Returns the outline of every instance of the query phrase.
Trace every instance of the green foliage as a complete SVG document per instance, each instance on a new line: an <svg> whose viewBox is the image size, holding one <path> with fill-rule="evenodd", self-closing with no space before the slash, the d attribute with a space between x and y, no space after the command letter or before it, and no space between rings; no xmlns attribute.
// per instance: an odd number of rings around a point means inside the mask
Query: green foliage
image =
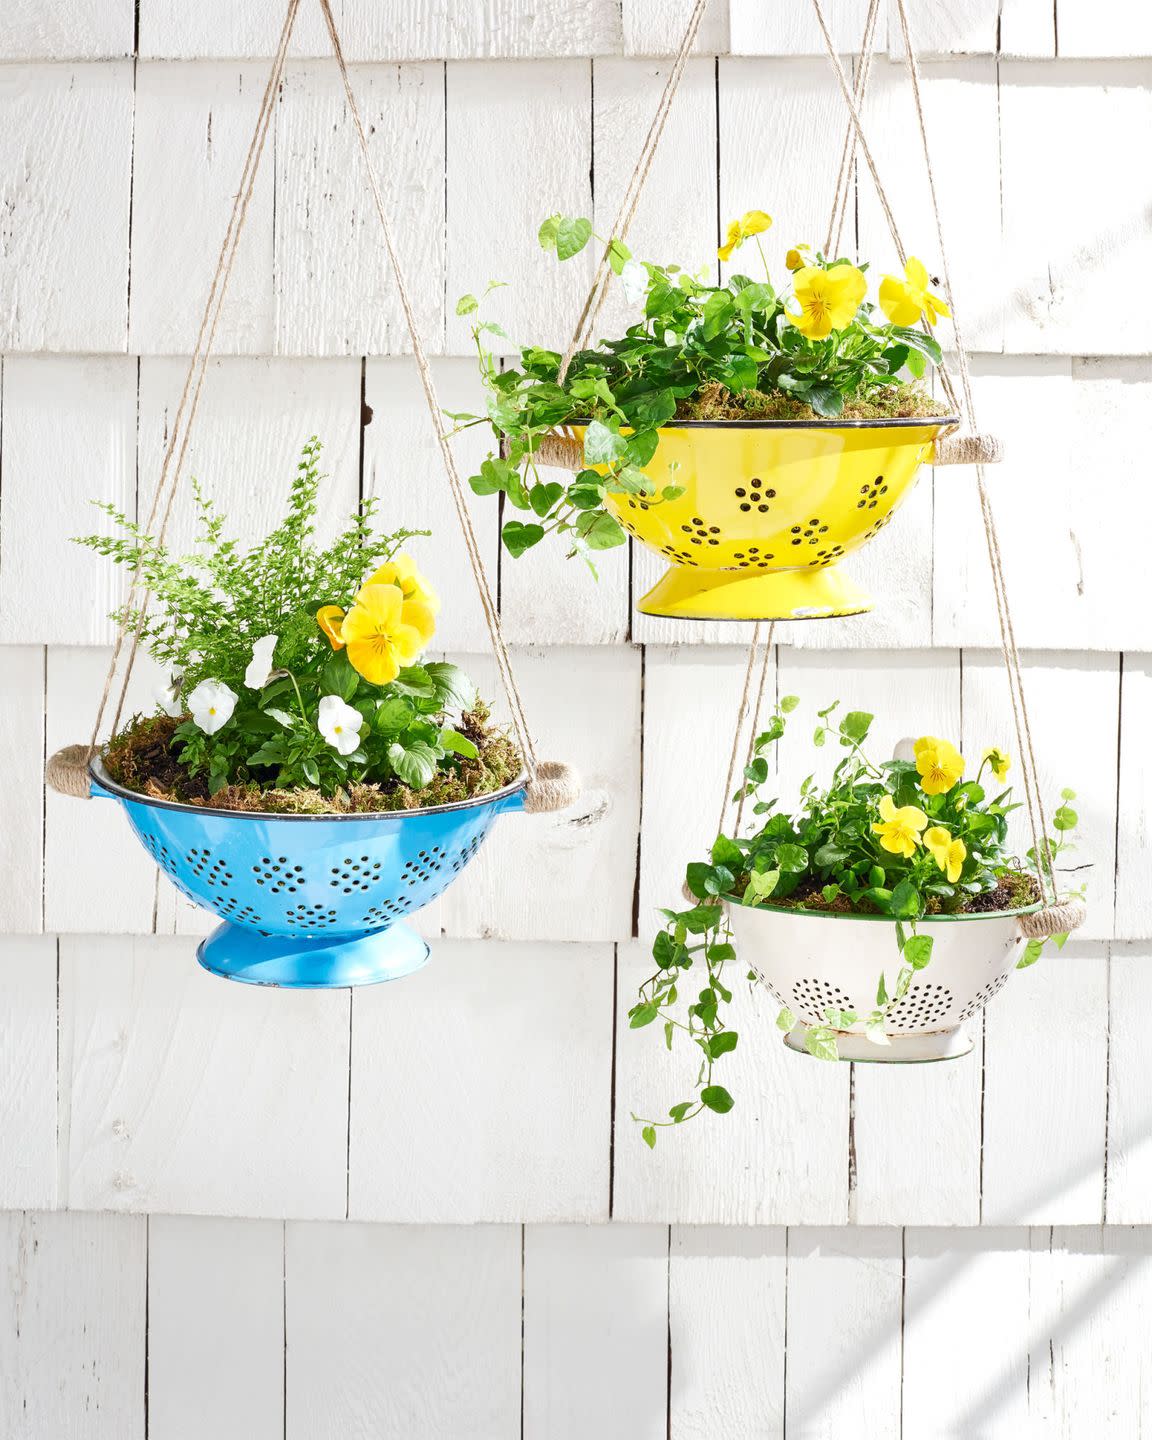
<svg viewBox="0 0 1152 1440"><path fill-rule="evenodd" d="M449 715L472 709L476 690L457 667L443 661L405 667L387 684L372 683L353 668L346 650L334 650L316 620L324 605L350 606L366 575L395 556L403 542L423 532L403 530L384 536L373 530L374 501L367 501L330 544L315 542L320 442L313 437L304 448L282 520L262 542L248 547L225 535L226 520L197 485L198 550L178 557L112 506L100 506L126 532L121 537L87 536L78 542L140 573L141 587L152 595L147 615L125 607L112 617L140 626L141 644L173 674L173 691L192 712L175 729L170 743L188 781L178 799L237 785L279 790L311 789L328 798L350 786L391 784L421 791L446 772L460 774L479 754L475 738L445 722ZM231 693L230 712L214 730L198 719L195 694L202 682L218 682ZM323 717L335 700L348 707L341 738L359 736L352 747L336 745ZM256 642L276 636L273 655L263 675L248 677Z"/></svg>
<svg viewBox="0 0 1152 1440"><path fill-rule="evenodd" d="M486 415L452 414L459 427L489 423L501 445L469 480L476 494L505 493L509 507L533 513L532 522L507 521L502 534L508 551L517 557L552 533L563 537L572 556L623 544L627 535L603 505L608 494L639 495L652 507L683 492L676 486L659 488L641 471L656 451L659 427L672 420L681 404L715 391L735 398L777 396L831 419L842 414L846 404L860 403L924 375L927 361L940 362L939 344L923 331L877 322L872 305L863 303L852 322L821 340L809 339L786 318L789 289L737 273L719 287L679 266L637 261L619 240L612 241L611 266L644 314L623 333L575 355L562 382L559 353L532 344L521 348L518 364L502 367L485 343L486 334L503 332L489 321L475 324L473 334L488 400ZM566 485L541 483L536 457L542 438L564 424L588 422L584 445L584 468ZM540 225L539 243L563 262L581 251L594 235L589 220L553 214ZM470 293L458 301L457 314L474 314L481 303ZM829 269L848 261L814 254L805 263Z"/></svg>
<svg viewBox="0 0 1152 1440"><path fill-rule="evenodd" d="M922 916L1028 906L1039 892L1035 853L1022 862L1009 850L1008 817L1018 807L1009 788L990 795L983 786L987 759L972 780L955 779L942 793L929 793L918 761L895 759L875 764L864 751L874 717L854 711L839 715L838 701L818 712L812 739L817 749L835 745L841 752L826 785L809 776L801 783L799 803L793 811L760 796L771 777L770 757L799 701L786 695L755 741L743 783L734 797L757 818L750 835L718 835L707 859L686 866L686 887L698 904L662 912L666 922L652 946L657 969L644 983L630 1015L634 1028L662 1019L668 1047L678 1034L696 1048L696 1100L681 1103L667 1120L642 1119L652 1133L709 1109L724 1113L735 1102L713 1079L713 1064L736 1046L731 1016L733 997L725 973L738 959L724 910L730 903L885 916L893 923L895 974L877 977L875 1009L864 1015L829 1007L821 1023L804 1026L804 1046L816 1058L837 1059L837 1033L859 1023L874 1044L890 1044L885 1023L889 1010L907 994L916 974L931 964L934 940L915 929ZM1071 843L1074 792L1063 791L1055 832L1047 841L1044 866L1054 877L1057 858ZM905 855L883 826L881 800L909 809L915 843ZM938 831L947 831L947 842L960 841L964 852L958 873L950 876ZM1028 944L1018 966L1027 967L1039 958L1044 941ZM798 1018L785 1007L776 1020L781 1031L793 1030ZM712 1103L719 1089L725 1103ZM748 971L749 986L759 977Z"/></svg>

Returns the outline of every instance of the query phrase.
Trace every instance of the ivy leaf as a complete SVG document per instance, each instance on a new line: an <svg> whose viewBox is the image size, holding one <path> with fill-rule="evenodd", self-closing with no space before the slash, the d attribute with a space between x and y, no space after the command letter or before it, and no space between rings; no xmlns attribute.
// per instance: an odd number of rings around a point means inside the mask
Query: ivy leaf
<svg viewBox="0 0 1152 1440"><path fill-rule="evenodd" d="M782 1007L777 1016L775 1024L777 1028L783 1032L789 1031L796 1025L796 1016L788 1007Z"/></svg>
<svg viewBox="0 0 1152 1440"><path fill-rule="evenodd" d="M924 907L920 892L912 882L903 878L893 889L888 905L888 913L896 918L907 919L917 919L922 915Z"/></svg>
<svg viewBox="0 0 1152 1440"><path fill-rule="evenodd" d="M744 863L744 853L736 842L723 835L719 835L713 845L711 853L712 864L724 865L730 869L742 867Z"/></svg>
<svg viewBox="0 0 1152 1440"><path fill-rule="evenodd" d="M677 1124L681 1123L684 1119L687 1113L692 1107L693 1102L688 1101L679 1103L669 1108L669 1115L673 1122Z"/></svg>
<svg viewBox="0 0 1152 1440"><path fill-rule="evenodd" d="M907 939L903 946L902 955L905 962L915 970L921 970L930 962L934 945L934 940L932 936L922 935L913 935Z"/></svg>
<svg viewBox="0 0 1152 1440"><path fill-rule="evenodd" d="M549 515L557 503L565 495L565 486L559 483L538 483L529 490L528 495L531 508L537 516L543 518Z"/></svg>
<svg viewBox="0 0 1152 1440"><path fill-rule="evenodd" d="M735 1049L738 1042L738 1033L731 1030L724 1030L711 1036L708 1042L708 1053L713 1060Z"/></svg>
<svg viewBox="0 0 1152 1440"><path fill-rule="evenodd" d="M1026 968L1037 962L1041 956L1045 942L1041 939L1031 939L1028 943L1021 958L1017 963L1016 969Z"/></svg>
<svg viewBox="0 0 1152 1440"><path fill-rule="evenodd" d="M762 872L752 871L749 876L748 884L745 893L745 901L751 899L753 904L760 903L769 899L776 889L781 877L781 872L778 868Z"/></svg>
<svg viewBox="0 0 1152 1440"><path fill-rule="evenodd" d="M576 520L575 529L586 546L593 550L602 550L616 547L626 543L627 535L616 519L606 511L588 511L581 514Z"/></svg>
<svg viewBox="0 0 1152 1440"><path fill-rule="evenodd" d="M592 224L587 218L560 217L555 232L555 247L558 259L564 261L576 255L585 247L592 235Z"/></svg>
<svg viewBox="0 0 1152 1440"><path fill-rule="evenodd" d="M649 1124L642 1129L642 1138L644 1142L650 1149L654 1149L657 1137L655 1128Z"/></svg>
<svg viewBox="0 0 1152 1440"><path fill-rule="evenodd" d="M544 531L541 526L534 524L525 524L515 521L507 521L502 530L503 542L511 554L517 558L544 538Z"/></svg>
<svg viewBox="0 0 1152 1440"><path fill-rule="evenodd" d="M827 1026L808 1026L804 1037L806 1050L815 1058L823 1060L836 1061L839 1057L834 1030Z"/></svg>
<svg viewBox="0 0 1152 1440"><path fill-rule="evenodd" d="M786 873L801 874L808 869L808 853L802 846L791 844L783 844L778 847L776 854L776 862L778 869Z"/></svg>
<svg viewBox="0 0 1152 1440"><path fill-rule="evenodd" d="M584 438L584 465L610 464L623 456L627 448L628 440L598 420L592 420L586 428Z"/></svg>
<svg viewBox="0 0 1152 1440"><path fill-rule="evenodd" d="M478 309L479 302L474 294L466 293L459 298L456 304L455 312L457 316L463 316L472 313Z"/></svg>
<svg viewBox="0 0 1152 1440"><path fill-rule="evenodd" d="M733 1108L734 1102L732 1096L722 1085L710 1085L703 1088L700 1093L700 1099L705 1106L715 1112L721 1114L727 1113Z"/></svg>
<svg viewBox="0 0 1152 1440"><path fill-rule="evenodd" d="M867 738L874 716L866 712L852 711L845 714L840 723L839 728L842 736L858 744L862 743Z"/></svg>

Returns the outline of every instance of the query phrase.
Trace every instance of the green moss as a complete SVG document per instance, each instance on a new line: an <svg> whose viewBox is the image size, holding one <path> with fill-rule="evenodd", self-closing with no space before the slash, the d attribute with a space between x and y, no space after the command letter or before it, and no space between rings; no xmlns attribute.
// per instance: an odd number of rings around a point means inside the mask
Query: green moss
<svg viewBox="0 0 1152 1440"><path fill-rule="evenodd" d="M946 913L973 914L1026 909L1041 899L1038 883L1033 873L1008 870L999 875L996 887L979 895L966 897L964 903L958 907L937 896L927 896L927 913L932 916ZM866 899L854 906L846 895L838 893L830 900L826 900L819 885L812 883L784 897L773 897L766 903L773 908L802 910L815 913L876 916L884 913ZM746 875L737 884L734 891L742 897L747 883Z"/></svg>
<svg viewBox="0 0 1152 1440"><path fill-rule="evenodd" d="M246 813L319 814L397 812L464 801L499 790L516 779L524 769L521 755L507 735L491 724L489 708L481 700L461 718L458 729L477 745L478 755L440 770L426 788L416 791L398 782L356 784L329 797L314 789L263 789L254 783L230 785L210 796L203 777L190 777L177 758L171 741L183 717L136 717L105 749L105 765L111 777L125 787L152 798Z"/></svg>
<svg viewBox="0 0 1152 1440"><path fill-rule="evenodd" d="M706 384L697 396L679 402L676 419L685 420L730 420L753 419L800 420L824 419L830 425L836 422L819 415L812 407L781 391L766 393L753 390L736 393L717 383ZM877 387L869 392L866 398L847 402L841 418L855 419L930 418L947 414L947 409L915 384L892 384Z"/></svg>

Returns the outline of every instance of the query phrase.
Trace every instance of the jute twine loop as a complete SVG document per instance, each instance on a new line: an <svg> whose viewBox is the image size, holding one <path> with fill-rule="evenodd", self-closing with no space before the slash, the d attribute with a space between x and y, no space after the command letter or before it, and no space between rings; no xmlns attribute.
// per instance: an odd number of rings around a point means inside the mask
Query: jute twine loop
<svg viewBox="0 0 1152 1440"><path fill-rule="evenodd" d="M1048 905L1036 912L1020 916L1018 921L1021 934L1030 939L1044 939L1057 935L1070 933L1083 925L1087 917L1087 908L1082 900L1069 898Z"/></svg>
<svg viewBox="0 0 1152 1440"><path fill-rule="evenodd" d="M526 786L524 810L528 814L546 813L565 809L574 804L580 795L580 783L578 774L573 768L561 762L543 761L538 764L535 778Z"/></svg>
<svg viewBox="0 0 1152 1440"><path fill-rule="evenodd" d="M47 761L45 775L46 784L56 792L69 798L90 799L90 778L88 770L89 763L96 751L89 745L73 744L56 751Z"/></svg>
<svg viewBox="0 0 1152 1440"><path fill-rule="evenodd" d="M1003 447L1001 441L993 435L981 433L962 433L937 439L934 445L932 464L936 467L955 465L985 465L999 463L1003 460Z"/></svg>
<svg viewBox="0 0 1152 1440"><path fill-rule="evenodd" d="M535 452L536 461L539 465L570 470L576 473L583 468L583 448L580 442L572 438L559 434L550 434L541 438Z"/></svg>

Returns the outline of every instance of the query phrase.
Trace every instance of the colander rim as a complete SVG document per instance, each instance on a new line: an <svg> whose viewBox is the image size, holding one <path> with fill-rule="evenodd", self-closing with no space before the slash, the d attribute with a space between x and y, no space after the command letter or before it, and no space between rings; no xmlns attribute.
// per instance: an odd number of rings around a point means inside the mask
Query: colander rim
<svg viewBox="0 0 1152 1440"><path fill-rule="evenodd" d="M722 898L726 904L757 912L824 920L876 922L893 926L900 922L889 916L826 911L806 910L802 908L765 905L752 905L733 895L727 895ZM1038 912L1045 903L1041 900L1024 907L1003 910L949 914L926 915L916 920L916 926L1010 918Z"/></svg>
<svg viewBox="0 0 1152 1440"><path fill-rule="evenodd" d="M151 808L173 810L188 814L218 816L236 820L306 822L340 822L401 819L443 814L498 802L525 789L529 780L526 773L498 790L460 800L417 809L309 814L256 811L241 811L205 805L195 805L148 796L124 786L110 777L104 766L102 756L96 754L88 764L89 774L101 787L119 798Z"/></svg>
<svg viewBox="0 0 1152 1440"><path fill-rule="evenodd" d="M921 427L955 427L961 425L961 416L954 414L943 416L873 418L761 419L738 419L686 420L673 421L656 427L658 433L669 430L705 428L734 429L800 429L804 430L879 429ZM590 418L562 422L556 429L560 433L565 428L586 427L590 422ZM620 430L631 430L631 426L622 426Z"/></svg>

